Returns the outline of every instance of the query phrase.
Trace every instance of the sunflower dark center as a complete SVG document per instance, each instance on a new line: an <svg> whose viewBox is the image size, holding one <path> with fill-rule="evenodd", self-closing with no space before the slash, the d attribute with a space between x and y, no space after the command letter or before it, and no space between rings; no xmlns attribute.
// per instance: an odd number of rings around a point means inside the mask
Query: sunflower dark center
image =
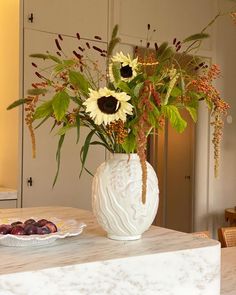
<svg viewBox="0 0 236 295"><path fill-rule="evenodd" d="M133 73L132 68L128 65L124 66L121 66L120 72L121 76L121 77L125 78L129 78L132 77Z"/></svg>
<svg viewBox="0 0 236 295"><path fill-rule="evenodd" d="M115 97L111 96L106 97L105 95L97 100L97 104L101 112L105 113L106 114L112 114L116 113L119 109L120 108L120 104L118 100Z"/></svg>

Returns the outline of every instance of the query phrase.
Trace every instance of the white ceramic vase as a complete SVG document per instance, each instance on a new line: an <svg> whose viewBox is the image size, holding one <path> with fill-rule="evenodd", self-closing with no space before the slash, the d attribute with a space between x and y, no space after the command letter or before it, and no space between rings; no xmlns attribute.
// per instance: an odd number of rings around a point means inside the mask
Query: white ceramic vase
<svg viewBox="0 0 236 295"><path fill-rule="evenodd" d="M150 226L155 218L158 207L159 197L158 180L155 172L151 165L147 162L147 186L146 203L142 204L142 173L140 161L137 154L113 154L111 158L99 166L93 179L92 192L92 199L93 211L98 221L98 222L107 233L108 238L116 240L136 240L141 238L142 233L146 231Z"/></svg>

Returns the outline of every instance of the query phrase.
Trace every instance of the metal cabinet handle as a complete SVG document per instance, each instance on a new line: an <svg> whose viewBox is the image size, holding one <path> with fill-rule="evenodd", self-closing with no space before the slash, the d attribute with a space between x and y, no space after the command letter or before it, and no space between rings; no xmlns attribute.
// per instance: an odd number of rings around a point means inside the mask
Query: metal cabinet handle
<svg viewBox="0 0 236 295"><path fill-rule="evenodd" d="M34 17L33 13L30 13L28 16L28 22L33 23L34 19Z"/></svg>

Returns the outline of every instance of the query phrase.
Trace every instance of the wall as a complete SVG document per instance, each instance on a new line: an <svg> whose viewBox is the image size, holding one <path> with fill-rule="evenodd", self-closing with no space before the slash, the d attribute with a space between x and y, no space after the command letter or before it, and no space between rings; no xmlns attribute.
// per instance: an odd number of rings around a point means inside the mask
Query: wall
<svg viewBox="0 0 236 295"><path fill-rule="evenodd" d="M19 0L1 0L0 3L0 75L0 102L1 100L0 109L0 186L15 188L17 187L17 178L18 146L18 110L6 111L6 107L14 100L18 99L19 79L19 44Z"/></svg>
<svg viewBox="0 0 236 295"><path fill-rule="evenodd" d="M236 25L234 25L232 20L229 16L225 16L218 21L216 31L216 52L215 59L216 63L220 65L222 78L217 83L217 87L220 91L221 96L226 99L230 105L230 109L228 113L228 117L225 121L223 140L221 147L221 160L219 174L219 176L216 180L213 176L213 168L210 164L209 204L209 227L216 235L216 230L225 223L224 216L224 210L227 208L236 206L236 126L236 93L235 89L236 67ZM231 11L234 3L230 1L219 0L218 2L220 11ZM210 163L213 163L213 152L211 149L211 154ZM234 5L234 12L236 9L236 5Z"/></svg>

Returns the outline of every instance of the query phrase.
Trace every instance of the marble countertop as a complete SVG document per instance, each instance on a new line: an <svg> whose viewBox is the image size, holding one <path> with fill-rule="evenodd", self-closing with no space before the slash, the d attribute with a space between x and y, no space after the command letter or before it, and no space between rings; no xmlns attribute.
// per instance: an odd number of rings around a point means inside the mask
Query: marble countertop
<svg viewBox="0 0 236 295"><path fill-rule="evenodd" d="M223 248L222 250L221 261L221 295L235 295L236 293L236 247L231 247L227 248Z"/></svg>
<svg viewBox="0 0 236 295"><path fill-rule="evenodd" d="M12 189L8 188L0 187L0 201L3 200L16 200L17 198L17 190Z"/></svg>
<svg viewBox="0 0 236 295"><path fill-rule="evenodd" d="M60 240L47 246L25 247L6 247L0 246L0 295L79 295L122 295L190 295L220 295L220 246L217 241L201 238L188 234L153 226L143 236L142 240L132 241L115 241L107 239L105 233L98 225L91 212L74 208L54 207L41 208L7 209L0 209L1 218L15 217L22 220L32 217L45 218L49 219L55 217L62 219L74 219L85 222L87 226L81 235Z"/></svg>

